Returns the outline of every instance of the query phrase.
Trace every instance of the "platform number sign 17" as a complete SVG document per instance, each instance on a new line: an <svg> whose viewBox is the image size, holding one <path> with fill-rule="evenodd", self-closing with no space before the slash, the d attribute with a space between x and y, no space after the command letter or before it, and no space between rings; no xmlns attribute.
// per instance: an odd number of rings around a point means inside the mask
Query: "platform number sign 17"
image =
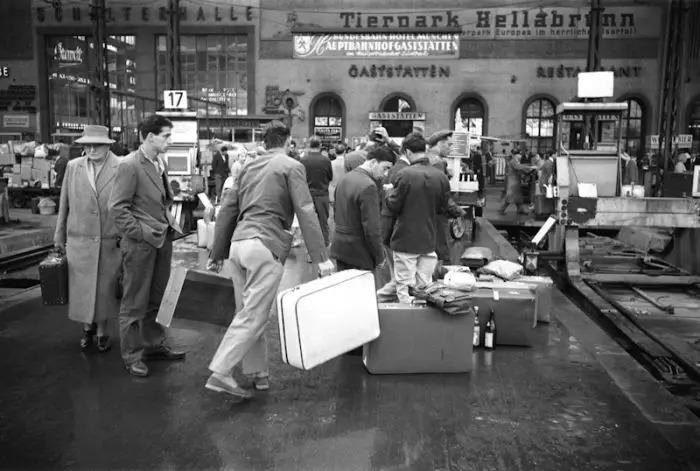
<svg viewBox="0 0 700 471"><path fill-rule="evenodd" d="M165 90L164 93L164 104L165 109L182 110L186 110L188 107L188 101L187 92L183 90Z"/></svg>

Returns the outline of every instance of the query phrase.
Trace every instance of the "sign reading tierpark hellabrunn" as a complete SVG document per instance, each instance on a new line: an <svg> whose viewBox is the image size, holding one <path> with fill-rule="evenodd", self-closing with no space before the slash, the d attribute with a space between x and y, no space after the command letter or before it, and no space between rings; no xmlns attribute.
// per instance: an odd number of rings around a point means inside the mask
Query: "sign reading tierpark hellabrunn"
<svg viewBox="0 0 700 471"><path fill-rule="evenodd" d="M294 33L294 59L337 59L380 58L406 58L459 59L459 33L373 33L351 34L309 33Z"/></svg>

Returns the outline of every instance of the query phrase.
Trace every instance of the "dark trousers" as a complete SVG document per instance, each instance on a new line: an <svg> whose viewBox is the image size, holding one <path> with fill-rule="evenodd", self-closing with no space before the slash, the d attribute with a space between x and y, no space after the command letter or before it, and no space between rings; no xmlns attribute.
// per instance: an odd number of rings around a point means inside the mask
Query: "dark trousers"
<svg viewBox="0 0 700 471"><path fill-rule="evenodd" d="M172 254L172 238L169 233L162 248L156 248L146 242L137 242L125 237L121 239L123 282L123 295L119 315L121 354L124 362L128 365L140 360L147 351L157 351L164 343L166 336L165 328L156 322L157 313L167 286L170 274Z"/></svg>
<svg viewBox="0 0 700 471"><path fill-rule="evenodd" d="M353 270L351 269L365 270L359 267L348 264L340 260L336 260L337 271ZM346 353L349 355L356 356L362 356L363 352L363 347L359 347Z"/></svg>
<svg viewBox="0 0 700 471"><path fill-rule="evenodd" d="M312 196L312 198L316 213L318 217L322 233L324 238L325 244L327 247L329 244L329 220L330 204L330 200L328 195L324 196Z"/></svg>
<svg viewBox="0 0 700 471"><path fill-rule="evenodd" d="M353 270L351 269L366 270L363 268L361 268L347 263L340 260L336 260L337 269L338 271Z"/></svg>
<svg viewBox="0 0 700 471"><path fill-rule="evenodd" d="M223 186L227 177L224 175L216 174L214 175L215 183L215 189L217 198L221 199L222 194Z"/></svg>

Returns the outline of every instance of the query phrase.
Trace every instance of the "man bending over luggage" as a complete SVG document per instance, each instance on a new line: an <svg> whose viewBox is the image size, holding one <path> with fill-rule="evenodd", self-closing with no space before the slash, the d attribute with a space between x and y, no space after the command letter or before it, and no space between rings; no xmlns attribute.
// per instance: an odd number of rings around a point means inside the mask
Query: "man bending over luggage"
<svg viewBox="0 0 700 471"><path fill-rule="evenodd" d="M211 271L219 271L226 256L231 262L237 312L209 366L212 373L205 387L213 391L226 393L242 398L249 398L253 394L240 386L232 376L233 368L242 362L242 372L251 378L256 390L269 390L269 373L266 342L264 333L282 276L285 261L289 253L292 240L291 225L296 214L310 257L318 266L322 277L334 272L333 263L329 260L323 236L307 184L304 165L288 156L287 149L290 139L290 129L278 121L273 121L262 135L267 151L245 166L224 199L217 221L213 245L208 266Z"/></svg>
<svg viewBox="0 0 700 471"><path fill-rule="evenodd" d="M335 196L335 234L331 247L331 255L337 262L339 270L352 269L373 270L383 263L384 259L380 229L380 208L378 184L392 165L395 158L392 152L386 147L378 146L369 150L366 161L346 175L337 186Z"/></svg>
<svg viewBox="0 0 700 471"><path fill-rule="evenodd" d="M394 273L397 285L397 295L400 303L409 303L413 300L409 293L409 286L421 287L430 283L437 263L436 246L436 236L437 216L447 213L450 196L450 188L447 176L441 171L430 165L426 152L426 141L422 134L413 132L404 139L402 146L411 165L400 171L394 180L394 188L387 191L386 202L388 208L396 217L395 224L390 243L394 258Z"/></svg>

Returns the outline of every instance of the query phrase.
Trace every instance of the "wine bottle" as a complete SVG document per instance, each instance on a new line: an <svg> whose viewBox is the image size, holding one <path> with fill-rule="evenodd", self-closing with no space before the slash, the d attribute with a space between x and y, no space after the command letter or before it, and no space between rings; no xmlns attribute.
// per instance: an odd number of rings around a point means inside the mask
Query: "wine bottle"
<svg viewBox="0 0 700 471"><path fill-rule="evenodd" d="M493 309L491 309L489 319L485 326L484 337L484 348L489 349L495 349L495 343L496 331L495 314Z"/></svg>
<svg viewBox="0 0 700 471"><path fill-rule="evenodd" d="M479 347L480 343L481 336L480 323L478 312L480 311L478 306L473 308L475 312L474 321L473 343L473 347Z"/></svg>

